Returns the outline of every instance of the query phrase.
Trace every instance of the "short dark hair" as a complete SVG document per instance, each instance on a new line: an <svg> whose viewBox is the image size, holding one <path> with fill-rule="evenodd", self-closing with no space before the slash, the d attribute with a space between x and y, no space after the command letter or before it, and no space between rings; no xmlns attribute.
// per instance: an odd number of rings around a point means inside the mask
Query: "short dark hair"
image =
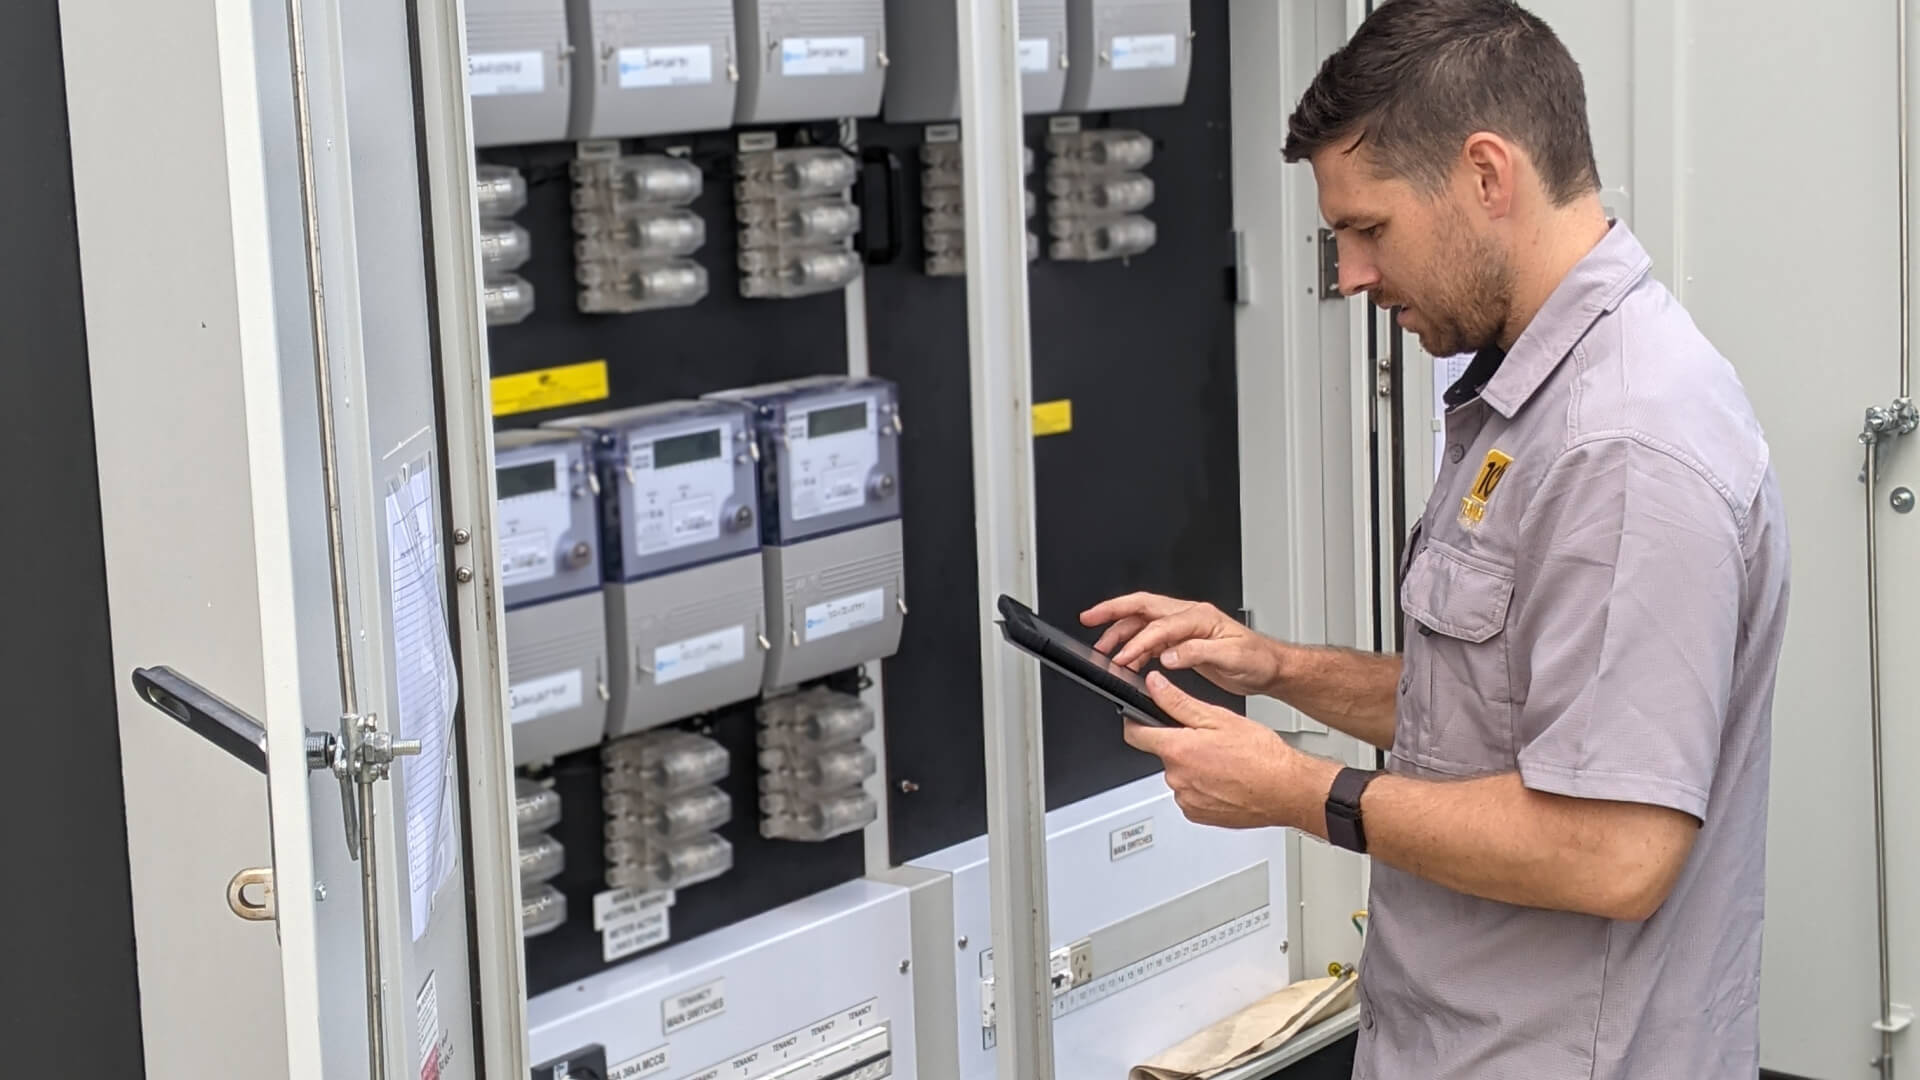
<svg viewBox="0 0 1920 1080"><path fill-rule="evenodd" d="M1284 158L1295 163L1339 142L1351 140L1348 152L1368 144L1380 169L1430 193L1441 189L1469 135L1484 130L1514 141L1531 155L1550 197L1561 206L1600 187L1591 141L1583 80L1577 63L1544 21L1509 0L1387 0L1364 22L1351 40L1325 62L1290 119Z"/></svg>

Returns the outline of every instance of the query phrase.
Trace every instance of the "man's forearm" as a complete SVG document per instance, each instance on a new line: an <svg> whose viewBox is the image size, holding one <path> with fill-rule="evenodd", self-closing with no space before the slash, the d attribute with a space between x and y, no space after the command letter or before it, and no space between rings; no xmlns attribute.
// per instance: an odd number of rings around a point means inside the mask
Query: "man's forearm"
<svg viewBox="0 0 1920 1080"><path fill-rule="evenodd" d="M1370 856L1391 866L1459 892L1511 904L1631 920L1648 918L1670 889L1695 832L1691 820L1665 808L1559 797L1527 789L1516 773L1463 781L1435 782L1390 775L1377 778L1367 789L1360 808ZM1284 813L1289 822L1325 838L1324 801L1339 765L1299 754L1300 782L1288 785L1296 799Z"/></svg>
<svg viewBox="0 0 1920 1080"><path fill-rule="evenodd" d="M1267 693L1321 723L1382 749L1391 749L1394 731L1397 688L1402 669L1401 656L1329 647L1308 647L1275 642L1277 679Z"/></svg>

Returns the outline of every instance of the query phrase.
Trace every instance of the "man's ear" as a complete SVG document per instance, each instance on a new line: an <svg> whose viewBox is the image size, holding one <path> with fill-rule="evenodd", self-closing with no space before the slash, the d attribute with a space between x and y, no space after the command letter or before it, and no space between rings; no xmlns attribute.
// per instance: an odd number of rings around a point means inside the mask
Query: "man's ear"
<svg viewBox="0 0 1920 1080"><path fill-rule="evenodd" d="M1463 148L1462 161L1472 187L1472 196L1490 218L1503 218L1511 214L1523 160L1518 148L1501 136L1487 132L1477 132L1468 138Z"/></svg>

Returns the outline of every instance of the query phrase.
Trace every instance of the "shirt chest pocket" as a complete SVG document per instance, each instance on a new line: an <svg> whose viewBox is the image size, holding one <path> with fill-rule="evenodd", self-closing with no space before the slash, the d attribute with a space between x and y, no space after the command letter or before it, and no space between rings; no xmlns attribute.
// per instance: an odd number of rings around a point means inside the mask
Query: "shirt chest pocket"
<svg viewBox="0 0 1920 1080"><path fill-rule="evenodd" d="M1406 643L1403 701L1396 732L1394 753L1426 768L1455 775L1479 775L1511 769L1514 763L1510 642L1506 629L1514 588L1513 572L1470 559L1443 544L1430 541L1412 558L1400 594L1411 632Z"/></svg>

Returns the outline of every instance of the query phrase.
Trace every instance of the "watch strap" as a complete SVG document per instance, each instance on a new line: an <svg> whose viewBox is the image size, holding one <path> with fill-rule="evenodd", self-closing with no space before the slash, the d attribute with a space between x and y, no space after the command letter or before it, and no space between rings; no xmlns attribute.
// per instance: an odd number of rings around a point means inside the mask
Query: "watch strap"
<svg viewBox="0 0 1920 1080"><path fill-rule="evenodd" d="M1331 786L1325 805L1327 836L1330 844L1364 854L1367 847L1360 805L1365 788L1379 776L1379 772L1346 767L1337 774Z"/></svg>

